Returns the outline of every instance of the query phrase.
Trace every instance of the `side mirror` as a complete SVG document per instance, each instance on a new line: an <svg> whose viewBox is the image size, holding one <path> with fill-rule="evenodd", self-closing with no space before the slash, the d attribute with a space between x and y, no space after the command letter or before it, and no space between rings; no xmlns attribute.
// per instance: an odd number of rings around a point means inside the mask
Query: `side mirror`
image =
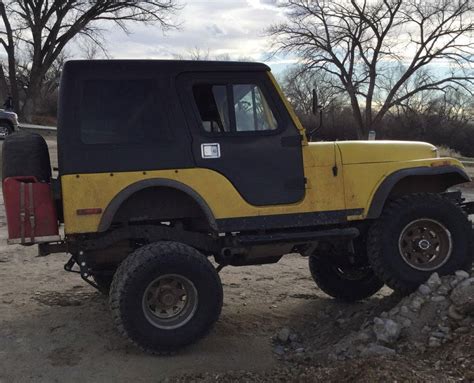
<svg viewBox="0 0 474 383"><path fill-rule="evenodd" d="M319 103L317 91L318 90L314 89L312 91L312 113L313 115L317 115L320 108Z"/></svg>

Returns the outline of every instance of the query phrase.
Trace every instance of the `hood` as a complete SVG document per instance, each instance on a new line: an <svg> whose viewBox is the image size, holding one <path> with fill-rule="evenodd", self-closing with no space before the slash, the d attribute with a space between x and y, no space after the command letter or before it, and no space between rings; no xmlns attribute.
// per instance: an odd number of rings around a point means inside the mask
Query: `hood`
<svg viewBox="0 0 474 383"><path fill-rule="evenodd" d="M424 159L436 158L438 154L436 147L431 144L423 142L403 141L346 141L342 142L336 142L340 150L343 164L379 163L384 162L395 162Z"/></svg>

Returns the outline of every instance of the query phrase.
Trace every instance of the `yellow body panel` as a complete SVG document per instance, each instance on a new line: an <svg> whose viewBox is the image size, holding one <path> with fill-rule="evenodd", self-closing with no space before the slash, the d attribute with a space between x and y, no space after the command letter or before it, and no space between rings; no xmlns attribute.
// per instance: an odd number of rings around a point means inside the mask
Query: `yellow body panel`
<svg viewBox="0 0 474 383"><path fill-rule="evenodd" d="M297 203L288 205L254 206L246 202L227 178L215 171L203 168L129 172L71 175L61 176L65 227L66 234L96 232L102 215L77 215L77 209L100 208L104 211L113 198L122 190L133 183L146 179L157 178L175 180L185 184L197 192L207 203L216 219L309 212L322 211L341 210L345 208L343 183L342 176L333 177L332 170L334 163L335 147L333 143L320 143L302 147L305 172L307 179L307 188L304 199ZM339 155L336 160L341 167Z"/></svg>
<svg viewBox="0 0 474 383"><path fill-rule="evenodd" d="M457 166L462 168L461 163L453 159L429 159L391 162L354 164L342 164L340 153L335 143L311 143L302 148L307 186L305 197L298 203L286 205L254 206L246 202L227 178L217 172L204 168L163 170L140 172L108 173L73 175L68 175L61 177L63 197L63 203L66 234L97 232L102 215L77 215L77 209L100 208L104 211L115 196L129 185L142 180L157 178L175 180L185 184L195 190L207 203L216 219L299 213L318 212L351 209L365 209L361 215L352 217L352 219L364 219L374 194L381 183L386 177L397 170L418 167L430 167L436 164ZM333 171L334 163L338 168L338 175L334 176Z"/></svg>

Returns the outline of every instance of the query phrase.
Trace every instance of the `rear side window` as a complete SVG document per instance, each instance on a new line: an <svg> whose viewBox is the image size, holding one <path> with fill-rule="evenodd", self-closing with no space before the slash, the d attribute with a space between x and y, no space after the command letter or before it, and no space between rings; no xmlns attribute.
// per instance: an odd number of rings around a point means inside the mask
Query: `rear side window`
<svg viewBox="0 0 474 383"><path fill-rule="evenodd" d="M126 80L86 80L83 85L80 115L80 132L82 142L86 144L119 144L144 142L148 132L152 132L156 119L155 113L156 105L153 79L138 79Z"/></svg>
<svg viewBox="0 0 474 383"><path fill-rule="evenodd" d="M199 112L203 129L207 132L214 133L230 133L266 131L276 130L278 127L277 121L272 110L259 86L252 84L213 84L206 83L193 85L193 94L195 102Z"/></svg>

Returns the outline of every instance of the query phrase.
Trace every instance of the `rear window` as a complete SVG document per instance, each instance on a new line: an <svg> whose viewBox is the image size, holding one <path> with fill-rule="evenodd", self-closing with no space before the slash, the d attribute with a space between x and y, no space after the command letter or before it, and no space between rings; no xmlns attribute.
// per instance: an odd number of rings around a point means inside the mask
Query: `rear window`
<svg viewBox="0 0 474 383"><path fill-rule="evenodd" d="M148 136L154 136L154 126L157 122L156 109L156 95L154 79L136 79L130 80L122 79L120 80L87 80L83 82L83 86L80 115L80 132L82 142L86 144L120 144L145 142Z"/></svg>

